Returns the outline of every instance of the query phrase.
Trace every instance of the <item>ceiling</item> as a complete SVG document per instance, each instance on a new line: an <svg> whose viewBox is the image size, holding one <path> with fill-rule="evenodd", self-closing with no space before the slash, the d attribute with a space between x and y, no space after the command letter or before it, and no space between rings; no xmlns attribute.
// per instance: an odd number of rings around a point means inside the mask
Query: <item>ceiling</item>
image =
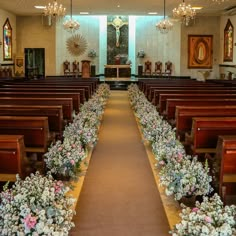
<svg viewBox="0 0 236 236"><path fill-rule="evenodd" d="M77 15L81 12L88 12L92 15L146 15L150 12L156 12L160 15L163 15L164 0L128 0L88 0L84 1L80 0L72 0L73 10L73 15ZM201 6L204 8L202 10L198 10L196 14L203 15L232 15L236 14L236 0L226 0L222 3L217 3L212 0L186 0L186 4L191 4L193 8L193 6ZM38 15L42 14L43 10L35 9L34 6L37 5L47 5L50 1L52 4L53 0L0 0L0 9L4 9L17 15ZM177 7L182 1L180 0L166 0L166 15L172 16L172 12L173 8ZM58 3L62 3L64 7L66 7L68 15L70 12L70 0L57 0ZM233 7L233 10L226 10Z"/></svg>

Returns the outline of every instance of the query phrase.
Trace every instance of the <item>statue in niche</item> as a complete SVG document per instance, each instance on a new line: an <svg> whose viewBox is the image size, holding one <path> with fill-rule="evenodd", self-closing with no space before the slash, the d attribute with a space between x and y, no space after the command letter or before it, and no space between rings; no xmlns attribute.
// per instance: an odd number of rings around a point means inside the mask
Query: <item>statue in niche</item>
<svg viewBox="0 0 236 236"><path fill-rule="evenodd" d="M115 28L116 32L116 47L119 47L120 45L120 30L124 25L128 25L128 22L123 22L121 18L118 16L116 16L113 20L113 21L108 23L108 24L113 26Z"/></svg>

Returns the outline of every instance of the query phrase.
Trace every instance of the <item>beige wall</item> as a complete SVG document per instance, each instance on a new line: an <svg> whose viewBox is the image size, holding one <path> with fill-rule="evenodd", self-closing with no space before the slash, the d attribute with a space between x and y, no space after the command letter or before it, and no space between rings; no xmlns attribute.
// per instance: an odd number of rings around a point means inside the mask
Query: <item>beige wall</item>
<svg viewBox="0 0 236 236"><path fill-rule="evenodd" d="M45 75L56 75L56 53L55 26L45 26L42 24L42 20L41 16L34 17L26 16L27 17L18 16L17 19L17 56L21 56L24 55L24 48L45 48Z"/></svg>
<svg viewBox="0 0 236 236"><path fill-rule="evenodd" d="M144 16L136 18L136 53L140 50L144 50L146 54L145 58L136 60L138 66L139 63L144 64L144 62L148 60L152 61L152 70L154 71L155 68L153 64L157 61L161 61L163 64L163 71L165 62L169 60L173 63L173 75L180 75L180 58L181 54L180 47L180 37L181 33L180 28L180 24L176 23L173 27L173 29L166 34L160 33L156 28L156 24L161 20L163 20L163 17L147 17Z"/></svg>
<svg viewBox="0 0 236 236"><path fill-rule="evenodd" d="M210 17L197 17L197 18L194 25L187 27L182 25L181 38L181 74L191 76L192 78L196 78L200 80L204 78L203 77L202 74L198 71L204 71L210 69L188 69L188 35L213 35L213 68L210 70L212 71L209 78L215 78L219 77L219 63L220 59L219 55L220 45L220 32L219 27L220 21L220 17L217 17L214 16Z"/></svg>
<svg viewBox="0 0 236 236"><path fill-rule="evenodd" d="M56 74L59 75L64 73L63 70L63 63L66 59L67 60L71 63L71 68L72 70L72 62L76 60L80 62L80 72L81 70L81 60L91 60L88 56L88 51L92 49L95 49L98 55L99 49L99 17L95 16L82 16L80 17L77 16L72 18L76 20L80 23L80 27L79 29L75 34L83 37L87 43L87 48L83 54L78 56L70 54L67 49L67 40L72 36L70 32L65 31L65 30L62 25L63 24L58 24L56 28ZM98 65L99 57L97 57L90 63L95 63L96 67L98 73Z"/></svg>

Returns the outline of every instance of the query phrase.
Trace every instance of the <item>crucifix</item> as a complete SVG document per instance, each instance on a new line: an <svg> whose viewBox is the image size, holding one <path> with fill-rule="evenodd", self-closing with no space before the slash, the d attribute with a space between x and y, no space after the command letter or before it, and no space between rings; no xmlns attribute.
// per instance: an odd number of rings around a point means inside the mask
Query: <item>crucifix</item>
<svg viewBox="0 0 236 236"><path fill-rule="evenodd" d="M128 22L123 22L121 18L118 16L116 16L113 20L113 21L108 23L108 25L112 25L115 28L116 32L116 47L119 47L120 45L119 41L120 39L120 28L124 26L124 25L128 25Z"/></svg>

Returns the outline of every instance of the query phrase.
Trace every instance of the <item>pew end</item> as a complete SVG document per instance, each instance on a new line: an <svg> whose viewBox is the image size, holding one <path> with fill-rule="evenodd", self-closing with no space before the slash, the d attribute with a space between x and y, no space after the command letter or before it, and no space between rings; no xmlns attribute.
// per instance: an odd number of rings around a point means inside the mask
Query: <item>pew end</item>
<svg viewBox="0 0 236 236"><path fill-rule="evenodd" d="M236 135L221 135L218 137L217 146L217 151L215 156L216 168L216 180L219 181L218 188L217 190L222 199L225 204L232 204L232 201L235 205L236 203Z"/></svg>

